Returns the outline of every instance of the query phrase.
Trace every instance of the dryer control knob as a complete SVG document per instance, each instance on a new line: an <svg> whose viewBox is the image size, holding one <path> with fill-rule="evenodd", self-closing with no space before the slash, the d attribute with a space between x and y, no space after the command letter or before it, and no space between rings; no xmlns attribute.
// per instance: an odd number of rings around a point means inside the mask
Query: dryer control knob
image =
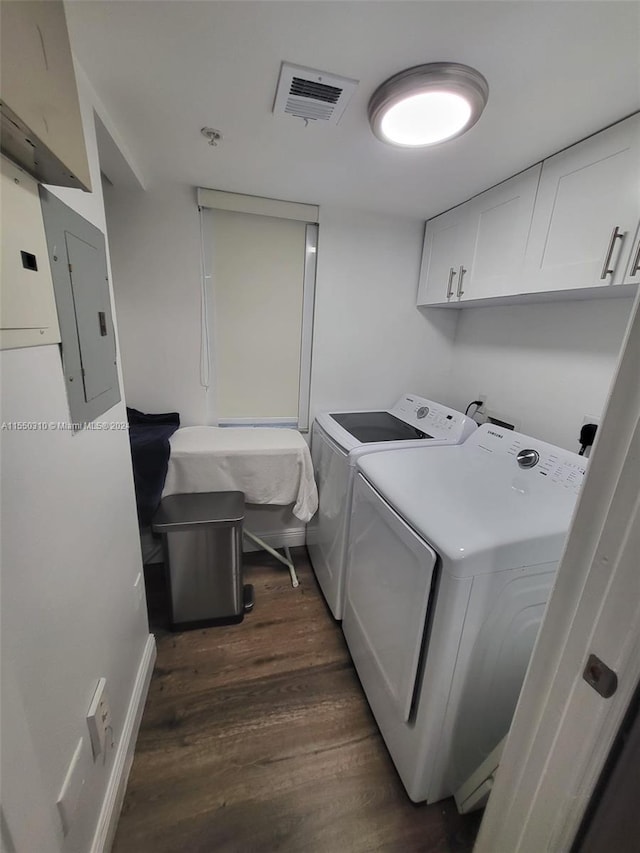
<svg viewBox="0 0 640 853"><path fill-rule="evenodd" d="M425 406L423 406L417 409L417 417L418 419L422 419L428 415L429 411L429 407Z"/></svg>
<svg viewBox="0 0 640 853"><path fill-rule="evenodd" d="M539 461L540 457L538 452L533 449L522 449L516 456L518 464L521 468L533 468Z"/></svg>

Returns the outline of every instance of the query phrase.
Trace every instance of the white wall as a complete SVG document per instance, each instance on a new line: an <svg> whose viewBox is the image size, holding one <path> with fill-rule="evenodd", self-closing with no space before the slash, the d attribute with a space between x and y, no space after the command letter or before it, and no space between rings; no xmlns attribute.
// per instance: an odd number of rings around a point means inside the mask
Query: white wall
<svg viewBox="0 0 640 853"><path fill-rule="evenodd" d="M207 424L206 390L200 385L200 233L195 191L191 186L165 184L145 192L106 187L105 199L125 389L128 405L146 412L179 411L182 425Z"/></svg>
<svg viewBox="0 0 640 853"><path fill-rule="evenodd" d="M409 391L439 399L443 396L451 364L452 343L458 318L454 312L420 312L415 306L424 224L417 220L383 216L355 210L321 208L320 219L314 339L312 362L311 414L330 409L379 407L392 404L401 393Z"/></svg>
<svg viewBox="0 0 640 853"><path fill-rule="evenodd" d="M406 389L436 396L442 393L450 366L451 346L457 318L454 312L420 313L415 307L423 228L420 221L375 215L353 210L322 208L320 221L312 373L312 414L326 408L391 404ZM129 405L148 411L180 411L183 425L207 423L207 394L200 384L200 263L199 228L194 189L186 186L165 185L146 192L130 192L108 187L105 194L126 393Z"/></svg>
<svg viewBox="0 0 640 853"><path fill-rule="evenodd" d="M462 309L456 337L448 403L462 410L480 393L487 394L487 408L499 417L517 420L520 431L572 450L579 450L578 437L584 415L599 416L603 409L632 305L629 297L539 304Z"/></svg>
<svg viewBox="0 0 640 853"><path fill-rule="evenodd" d="M440 398L445 391L457 316L455 312L420 313L415 307L423 229L420 221L374 215L355 210L321 209L312 364L311 413L330 408L383 406L391 403L406 390ZM207 423L214 408L212 387L208 394L200 384L200 259L199 224L193 187L164 185L145 192L122 191L117 187L106 187L105 196L126 394L129 405L151 412L178 410L183 425ZM251 508L246 523L256 532L271 533L285 523L290 537L299 524L292 516Z"/></svg>
<svg viewBox="0 0 640 853"><path fill-rule="evenodd" d="M25 709L21 727L13 728L18 710L3 716L2 741L31 759L5 767L8 751L3 749L3 814L18 851L89 851L122 736L138 671L149 637L145 606L135 598L134 585L141 563L128 436L125 431L14 431L4 428L0 434L2 457L2 656L11 676L12 708ZM2 382L2 421L70 421L58 346L46 346L2 352L0 363ZM105 227L90 89L82 74L79 79L83 120L94 192L50 189L104 232ZM85 715L99 677L106 676L116 745L106 758L92 761ZM63 838L55 803L79 738L84 738L82 758L86 778L76 819L68 836ZM39 834L25 845L20 842L28 828L20 817L15 793L34 790L26 818ZM103 422L126 421L123 401L99 418Z"/></svg>

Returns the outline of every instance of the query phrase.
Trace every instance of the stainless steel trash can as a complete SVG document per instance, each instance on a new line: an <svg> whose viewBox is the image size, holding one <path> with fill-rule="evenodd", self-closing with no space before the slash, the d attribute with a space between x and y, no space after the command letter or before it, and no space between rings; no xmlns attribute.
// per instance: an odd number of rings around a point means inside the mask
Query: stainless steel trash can
<svg viewBox="0 0 640 853"><path fill-rule="evenodd" d="M244 493L236 491L170 495L163 499L152 520L152 531L162 534L166 577L171 605L171 621L173 629L180 629L242 621L245 612L251 609L253 602L253 591L251 586L244 587L242 573L242 529L244 517Z"/></svg>

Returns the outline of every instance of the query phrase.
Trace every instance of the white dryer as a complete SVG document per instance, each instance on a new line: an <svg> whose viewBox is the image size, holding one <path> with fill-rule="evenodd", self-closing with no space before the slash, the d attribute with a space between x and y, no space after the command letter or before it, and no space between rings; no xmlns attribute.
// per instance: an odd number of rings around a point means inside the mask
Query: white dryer
<svg viewBox="0 0 640 853"><path fill-rule="evenodd" d="M358 411L321 413L313 423L311 451L319 498L319 509L307 526L306 542L314 572L331 611L336 619L342 619L347 536L355 465L363 455L400 448L427 447L461 443L478 427L473 420L450 408L413 394L406 394L391 409L383 411Z"/></svg>
<svg viewBox="0 0 640 853"><path fill-rule="evenodd" d="M488 756L508 730L559 561L585 471L585 458L501 427L483 425L461 446L376 454L359 459L353 493L343 630L362 686L401 779L412 801L433 802L451 794Z"/></svg>

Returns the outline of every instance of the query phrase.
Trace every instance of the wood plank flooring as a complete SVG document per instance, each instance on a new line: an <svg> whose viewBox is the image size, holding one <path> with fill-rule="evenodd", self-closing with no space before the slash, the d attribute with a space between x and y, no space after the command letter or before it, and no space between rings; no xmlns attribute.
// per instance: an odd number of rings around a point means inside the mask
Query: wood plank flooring
<svg viewBox="0 0 640 853"><path fill-rule="evenodd" d="M331 616L317 587L304 547L292 551L302 585L294 591L287 570L264 552L247 555L244 580L254 584L256 605L240 624L171 634L159 626L166 615L159 569L146 570L152 623L158 646L158 657L142 722L135 757L113 849L114 853L299 853L368 853L374 851L413 853L466 853L471 850L479 822L478 815L459 817L452 799L428 806L411 804L395 771L358 682L340 629Z"/></svg>

